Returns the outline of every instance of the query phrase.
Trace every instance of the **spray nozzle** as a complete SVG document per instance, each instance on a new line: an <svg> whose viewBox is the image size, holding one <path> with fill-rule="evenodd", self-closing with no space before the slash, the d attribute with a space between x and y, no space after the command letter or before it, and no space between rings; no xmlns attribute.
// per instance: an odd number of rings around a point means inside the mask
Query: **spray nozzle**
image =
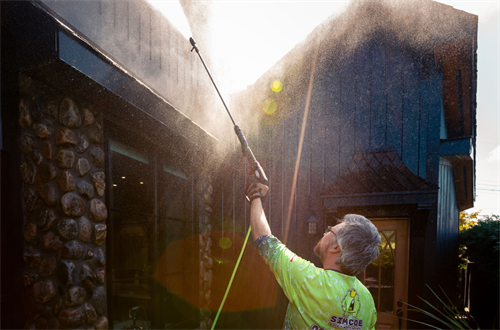
<svg viewBox="0 0 500 330"><path fill-rule="evenodd" d="M196 52L199 52L199 50L197 46L196 47L196 43L195 41L191 36L189 39L190 42L193 47L191 50L191 52L194 50L196 50Z"/></svg>

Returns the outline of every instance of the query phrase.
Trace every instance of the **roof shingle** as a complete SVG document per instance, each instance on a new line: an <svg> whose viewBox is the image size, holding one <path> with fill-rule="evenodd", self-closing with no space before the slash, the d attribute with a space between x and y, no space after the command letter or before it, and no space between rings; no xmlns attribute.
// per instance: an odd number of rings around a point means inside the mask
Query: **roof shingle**
<svg viewBox="0 0 500 330"><path fill-rule="evenodd" d="M437 189L438 187L434 184L413 173L406 167L396 151L383 151L385 152L362 153L357 153L353 155L352 160L343 174L338 178L336 182L326 189L322 195L341 195L358 194L375 193L380 192L426 190Z"/></svg>

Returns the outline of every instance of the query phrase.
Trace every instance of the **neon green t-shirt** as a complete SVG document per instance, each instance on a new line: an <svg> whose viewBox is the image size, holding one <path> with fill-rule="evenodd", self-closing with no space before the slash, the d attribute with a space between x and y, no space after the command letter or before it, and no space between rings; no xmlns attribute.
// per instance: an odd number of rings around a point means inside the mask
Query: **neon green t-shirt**
<svg viewBox="0 0 500 330"><path fill-rule="evenodd" d="M332 270L326 270L317 267L310 262L299 257L290 250L274 236L270 235L263 238L258 244L258 250L275 275L278 282L290 302L286 314L283 329L310 329L314 330L327 329L350 329L354 330L369 329L374 329L377 314L372 296L368 289L354 276L348 276Z"/></svg>

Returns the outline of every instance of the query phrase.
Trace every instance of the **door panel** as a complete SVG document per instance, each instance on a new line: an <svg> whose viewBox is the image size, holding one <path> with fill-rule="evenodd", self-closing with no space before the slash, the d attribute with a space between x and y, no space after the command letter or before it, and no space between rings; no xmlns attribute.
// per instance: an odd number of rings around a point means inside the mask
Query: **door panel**
<svg viewBox="0 0 500 330"><path fill-rule="evenodd" d="M371 292L374 299L377 311L377 320L376 329L406 329L406 322L396 317L398 315L406 318L406 314L400 311L405 308L398 306L398 300L407 301L408 255L408 219L371 219L379 231L381 238L381 243L379 257L372 262L359 277L360 279Z"/></svg>

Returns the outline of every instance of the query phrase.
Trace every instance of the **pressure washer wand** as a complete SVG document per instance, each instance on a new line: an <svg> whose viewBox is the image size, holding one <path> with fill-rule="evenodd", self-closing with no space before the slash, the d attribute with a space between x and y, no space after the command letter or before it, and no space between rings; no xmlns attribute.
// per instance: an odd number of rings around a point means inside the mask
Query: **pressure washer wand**
<svg viewBox="0 0 500 330"><path fill-rule="evenodd" d="M240 142L244 157L249 157L249 160L253 162L255 178L266 185L268 180L262 168L256 159L247 142L239 126L235 122L229 110L212 77L208 68L205 63L193 38L191 36L190 42L193 47L191 53L195 49L206 70L223 104L233 123L235 132ZM234 278L241 260L251 232L251 227L249 226L244 242L228 285L210 330L214 330L231 287Z"/></svg>
<svg viewBox="0 0 500 330"><path fill-rule="evenodd" d="M250 161L252 161L255 169L255 175L258 180L266 185L268 180L266 175L250 148L242 131L238 125L237 126L235 122L212 76L193 38L191 37L189 40L192 46L191 53L194 49L198 55L208 74L223 104L234 126L235 132L240 142L244 156L249 158Z"/></svg>

